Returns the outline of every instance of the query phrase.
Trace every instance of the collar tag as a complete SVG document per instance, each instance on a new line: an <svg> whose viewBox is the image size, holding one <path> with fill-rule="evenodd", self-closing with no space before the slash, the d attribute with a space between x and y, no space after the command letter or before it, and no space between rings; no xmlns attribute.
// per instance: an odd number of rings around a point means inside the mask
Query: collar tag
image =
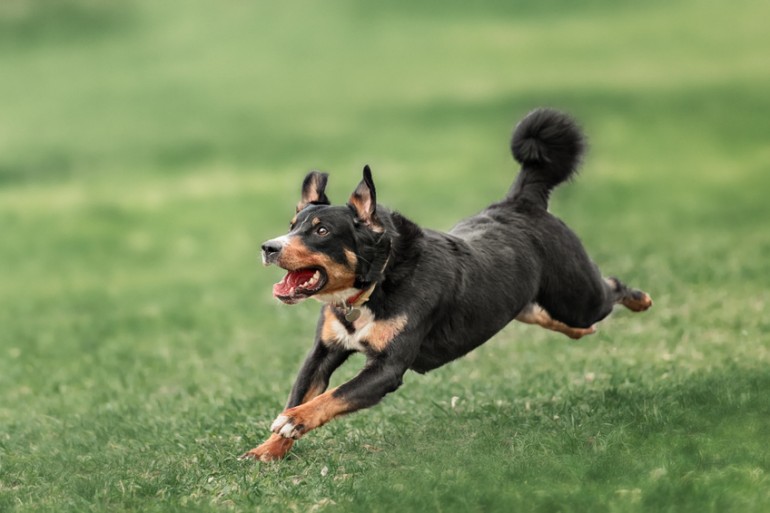
<svg viewBox="0 0 770 513"><path fill-rule="evenodd" d="M360 309L356 307L352 307L346 312L344 316L346 320L347 321L351 323L355 322L360 316L361 315L361 311Z"/></svg>
<svg viewBox="0 0 770 513"><path fill-rule="evenodd" d="M345 320L350 323L355 322L361 315L361 307L370 297L374 289L376 284L372 284L369 288L363 290L339 304L338 307L342 309Z"/></svg>

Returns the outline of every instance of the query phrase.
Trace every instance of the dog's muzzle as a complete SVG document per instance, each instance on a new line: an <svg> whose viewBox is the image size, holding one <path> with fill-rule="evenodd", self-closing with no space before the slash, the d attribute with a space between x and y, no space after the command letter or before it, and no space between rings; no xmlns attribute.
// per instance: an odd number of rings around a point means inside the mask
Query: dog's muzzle
<svg viewBox="0 0 770 513"><path fill-rule="evenodd" d="M264 265L276 264L284 245L284 241L280 239L273 239L266 242L261 246L262 252L262 261Z"/></svg>

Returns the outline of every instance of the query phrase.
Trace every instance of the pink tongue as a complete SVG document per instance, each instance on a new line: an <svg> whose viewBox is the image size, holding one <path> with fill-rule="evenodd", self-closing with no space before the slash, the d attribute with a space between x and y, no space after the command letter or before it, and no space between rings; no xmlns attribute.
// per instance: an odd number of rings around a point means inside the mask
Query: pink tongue
<svg viewBox="0 0 770 513"><path fill-rule="evenodd" d="M314 275L315 271L306 269L296 271L291 271L278 283L273 286L273 292L274 296L290 296L292 287L293 289L309 280Z"/></svg>

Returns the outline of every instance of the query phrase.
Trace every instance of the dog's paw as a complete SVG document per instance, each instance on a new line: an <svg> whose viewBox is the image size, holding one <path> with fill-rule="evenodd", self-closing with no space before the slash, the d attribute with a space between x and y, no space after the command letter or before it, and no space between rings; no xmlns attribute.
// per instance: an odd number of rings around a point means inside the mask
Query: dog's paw
<svg viewBox="0 0 770 513"><path fill-rule="evenodd" d="M279 415L271 425L271 431L277 435L279 435L285 439L297 440L307 431L306 426L295 416L287 414L289 412L284 412L283 414Z"/></svg>
<svg viewBox="0 0 770 513"><path fill-rule="evenodd" d="M591 335L596 333L597 329L595 325L588 328L578 328L568 327L564 332L567 336L575 340L582 338L584 336Z"/></svg>
<svg viewBox="0 0 770 513"><path fill-rule="evenodd" d="M265 462L283 459L293 445L294 440L285 438L279 435L273 434L264 443L240 456L239 459L244 460L253 460Z"/></svg>
<svg viewBox="0 0 770 513"><path fill-rule="evenodd" d="M653 304L651 297L645 292L638 290L633 290L629 295L622 300L623 306L634 312L643 312L650 308Z"/></svg>

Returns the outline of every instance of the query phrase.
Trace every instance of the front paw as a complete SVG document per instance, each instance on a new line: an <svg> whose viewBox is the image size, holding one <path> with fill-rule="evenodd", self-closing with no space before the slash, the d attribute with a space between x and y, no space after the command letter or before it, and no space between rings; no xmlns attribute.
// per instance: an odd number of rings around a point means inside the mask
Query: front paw
<svg viewBox="0 0 770 513"><path fill-rule="evenodd" d="M292 439L288 439L275 434L272 434L264 443L240 456L240 460L251 459L264 462L279 460L283 458L291 448L294 442Z"/></svg>
<svg viewBox="0 0 770 513"><path fill-rule="evenodd" d="M271 431L276 434L286 439L298 440L307 430L306 427L296 416L284 412L283 414L279 415L271 425Z"/></svg>

